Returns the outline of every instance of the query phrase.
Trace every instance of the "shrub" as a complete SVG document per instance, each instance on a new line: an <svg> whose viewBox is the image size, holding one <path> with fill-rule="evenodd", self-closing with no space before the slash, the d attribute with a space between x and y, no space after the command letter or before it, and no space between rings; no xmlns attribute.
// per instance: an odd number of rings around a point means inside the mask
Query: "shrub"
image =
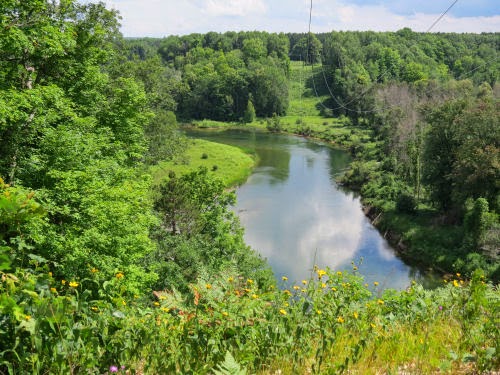
<svg viewBox="0 0 500 375"><path fill-rule="evenodd" d="M413 214L416 212L417 204L416 198L414 196L407 193L403 193L398 196L396 203L396 210L399 212L409 214Z"/></svg>

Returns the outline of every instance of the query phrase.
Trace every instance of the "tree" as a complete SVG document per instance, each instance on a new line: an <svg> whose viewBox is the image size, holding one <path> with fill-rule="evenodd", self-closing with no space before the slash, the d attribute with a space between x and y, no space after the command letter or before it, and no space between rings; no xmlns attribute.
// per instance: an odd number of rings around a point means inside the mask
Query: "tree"
<svg viewBox="0 0 500 375"><path fill-rule="evenodd" d="M299 59L309 64L317 63L321 61L321 55L323 46L319 40L313 33L309 33L308 35L300 39L294 46L292 50L292 54L295 59L301 58Z"/></svg>
<svg viewBox="0 0 500 375"><path fill-rule="evenodd" d="M254 121L256 115L254 106L251 100L248 100L247 108L244 113L243 118L243 122L246 123L250 123Z"/></svg>

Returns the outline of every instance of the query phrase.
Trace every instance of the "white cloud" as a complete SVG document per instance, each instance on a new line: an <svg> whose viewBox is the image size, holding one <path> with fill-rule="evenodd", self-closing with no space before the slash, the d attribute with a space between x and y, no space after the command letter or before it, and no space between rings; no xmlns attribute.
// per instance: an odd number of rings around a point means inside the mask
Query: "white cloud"
<svg viewBox="0 0 500 375"><path fill-rule="evenodd" d="M213 31L222 32L226 31L257 30L273 32L306 32L308 28L310 0L128 0L104 0L107 5L120 11L122 18L122 33L126 36L151 36L156 37ZM422 12L421 8L412 14L399 12L391 2L384 2L368 5L353 4L345 0L314 0L311 30L315 32L328 32L334 30L357 30L394 31L408 26L415 31L426 31L442 12ZM456 17L451 11L431 30L435 32L500 32L500 14L486 16L492 12L472 17ZM86 3L92 0L79 0ZM482 0L488 3L494 0Z"/></svg>
<svg viewBox="0 0 500 375"><path fill-rule="evenodd" d="M243 17L252 14L263 14L267 11L267 7L262 0L207 0L206 9L207 13L212 16L238 16Z"/></svg>

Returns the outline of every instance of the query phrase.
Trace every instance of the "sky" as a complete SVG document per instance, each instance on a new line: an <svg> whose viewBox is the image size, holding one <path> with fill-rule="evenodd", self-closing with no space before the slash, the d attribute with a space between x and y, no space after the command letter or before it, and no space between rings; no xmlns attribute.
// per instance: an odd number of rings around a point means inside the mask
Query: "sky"
<svg viewBox="0 0 500 375"><path fill-rule="evenodd" d="M121 16L122 32L125 37L158 37L196 33L235 31L308 32L310 0L103 0L108 8L118 10ZM453 0L313 0L311 31L315 33L345 30L395 31L407 27L420 32L427 31L440 15L455 1ZM500 0L459 0L448 13L430 30L433 32L500 32ZM87 3L92 0L80 0Z"/></svg>

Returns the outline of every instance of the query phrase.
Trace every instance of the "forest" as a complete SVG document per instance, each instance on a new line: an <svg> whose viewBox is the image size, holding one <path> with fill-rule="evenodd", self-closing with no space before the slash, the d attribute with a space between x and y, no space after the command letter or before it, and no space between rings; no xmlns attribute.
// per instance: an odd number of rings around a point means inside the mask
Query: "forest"
<svg viewBox="0 0 500 375"><path fill-rule="evenodd" d="M325 373L395 371L409 365L416 373L498 370L500 247L500 142L498 33L468 34L418 33L406 28L395 32L334 32L322 34L276 34L258 31L194 34L161 38L126 39L119 32L118 14L99 3L80 4L76 1L10 0L0 3L0 374L51 373L199 373L232 374L255 373ZM430 291L416 284L401 292L367 287L356 270L314 269L314 277L292 286L285 277L278 283L266 261L243 241L243 230L231 207L237 196L227 185L203 167L180 175L172 171L156 184L150 171L160 162L184 160L188 141L177 124L195 124L203 121L293 133L319 138L348 149L355 159L339 183L360 192L369 215L379 218L378 227L391 233L393 243L404 243L406 256L442 272L444 286ZM311 98L319 103L310 108L321 113L314 121L292 107L292 66L307 71ZM341 138L323 120L335 119L343 130Z"/></svg>

